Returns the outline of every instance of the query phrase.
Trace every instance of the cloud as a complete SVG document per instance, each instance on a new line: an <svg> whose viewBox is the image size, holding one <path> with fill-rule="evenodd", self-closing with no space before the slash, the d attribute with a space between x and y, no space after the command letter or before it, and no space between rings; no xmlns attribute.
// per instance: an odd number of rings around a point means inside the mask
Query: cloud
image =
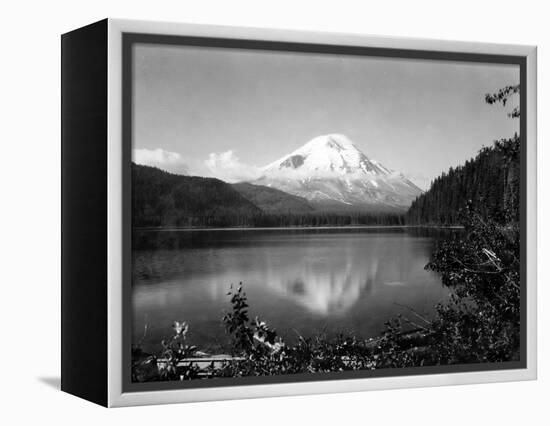
<svg viewBox="0 0 550 426"><path fill-rule="evenodd" d="M179 153L167 151L159 148L153 150L147 149L133 149L133 161L138 164L156 167L169 172L180 174L189 174L189 168Z"/></svg>
<svg viewBox="0 0 550 426"><path fill-rule="evenodd" d="M156 167L169 172L177 174L190 175L208 177L214 177L231 183L256 179L260 176L261 172L260 168L242 163L232 150L218 153L214 152L209 154L208 158L202 161L197 159L187 158L184 159L182 155L176 152L171 152L159 148L155 149L133 149L133 161L138 164Z"/></svg>
<svg viewBox="0 0 550 426"><path fill-rule="evenodd" d="M207 168L212 176L231 183L242 181L253 180L259 177L261 173L261 169L258 167L249 165L242 163L232 150L219 153L210 153L208 159L204 161L204 164Z"/></svg>
<svg viewBox="0 0 550 426"><path fill-rule="evenodd" d="M404 176L411 181L421 189L426 192L430 187L431 183L433 179L421 173L404 173Z"/></svg>

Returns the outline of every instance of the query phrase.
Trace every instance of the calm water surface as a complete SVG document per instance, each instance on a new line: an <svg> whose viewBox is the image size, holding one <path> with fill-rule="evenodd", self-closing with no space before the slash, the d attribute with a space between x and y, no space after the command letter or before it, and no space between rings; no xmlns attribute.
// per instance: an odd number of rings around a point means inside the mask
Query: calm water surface
<svg viewBox="0 0 550 426"><path fill-rule="evenodd" d="M333 335L341 331L354 332L357 336L368 337L379 335L387 319L400 313L407 314L408 310L401 305L409 306L429 316L433 314L433 306L447 297L449 291L442 286L439 275L423 270L437 241L447 232L413 229L335 229L272 230L170 231L134 231L133 274L133 343L140 341L146 350L158 350L160 340L170 334L173 320L186 321L190 324L189 341L207 350L213 350L227 342L221 319L224 311L230 310L228 291L231 285L242 281L249 300L251 317L258 315L289 340L296 339L297 333L306 336L321 332ZM148 327L147 334L143 337L146 323Z"/></svg>

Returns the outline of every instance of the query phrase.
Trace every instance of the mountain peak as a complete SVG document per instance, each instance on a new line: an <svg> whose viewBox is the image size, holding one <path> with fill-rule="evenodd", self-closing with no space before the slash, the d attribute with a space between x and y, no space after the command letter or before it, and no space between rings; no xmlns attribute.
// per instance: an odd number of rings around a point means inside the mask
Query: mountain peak
<svg viewBox="0 0 550 426"><path fill-rule="evenodd" d="M294 195L300 196L312 201L318 201L350 206L359 206L363 205L406 208L422 192L412 182L378 162L370 159L344 134L327 134L312 139L291 153L264 167L262 176L255 183L276 188Z"/></svg>
<svg viewBox="0 0 550 426"><path fill-rule="evenodd" d="M350 139L346 135L334 133L336 134L332 134L322 135L314 138L305 144L302 148L318 149L324 147L333 149L342 150L350 149L359 150Z"/></svg>
<svg viewBox="0 0 550 426"><path fill-rule="evenodd" d="M309 177L324 177L350 175L357 175L384 176L389 175L393 172L376 161L370 159L346 136L342 134L329 134L316 137L311 140L290 154L264 167L264 173L269 174L305 174Z"/></svg>

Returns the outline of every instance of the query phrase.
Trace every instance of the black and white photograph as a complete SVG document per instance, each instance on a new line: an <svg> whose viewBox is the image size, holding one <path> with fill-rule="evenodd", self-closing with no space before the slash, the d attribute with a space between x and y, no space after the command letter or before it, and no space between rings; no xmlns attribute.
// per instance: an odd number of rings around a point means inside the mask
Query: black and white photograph
<svg viewBox="0 0 550 426"><path fill-rule="evenodd" d="M106 1L85 3L28 1L5 4L3 85L2 242L3 276L3 394L0 424L115 425L147 426L174 423L233 426L330 425L365 423L437 426L545 424L550 381L549 354L547 270L549 158L546 70L550 67L550 34L541 1L464 0L454 5L428 0L383 2L306 0Z"/></svg>
<svg viewBox="0 0 550 426"><path fill-rule="evenodd" d="M406 368L475 365L477 369L504 368L522 361L520 297L520 65L477 62L150 43L132 44L131 189L131 258L131 382L191 381L258 376L307 375L361 371L394 371Z"/></svg>

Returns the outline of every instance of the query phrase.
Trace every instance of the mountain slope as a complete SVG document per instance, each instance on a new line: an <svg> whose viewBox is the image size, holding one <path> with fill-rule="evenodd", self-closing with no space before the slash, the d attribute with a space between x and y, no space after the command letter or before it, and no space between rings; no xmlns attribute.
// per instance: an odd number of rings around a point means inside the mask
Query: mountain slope
<svg viewBox="0 0 550 426"><path fill-rule="evenodd" d="M270 214L302 214L312 212L313 208L309 205L307 199L290 194L273 188L244 182L230 185L242 195L265 213Z"/></svg>
<svg viewBox="0 0 550 426"><path fill-rule="evenodd" d="M316 137L297 150L264 167L262 176L252 183L275 188L306 199L316 208L372 210L399 209L404 211L422 191L402 175L391 170L374 160L370 159L363 153L344 135L332 134Z"/></svg>
<svg viewBox="0 0 550 426"><path fill-rule="evenodd" d="M132 164L132 219L134 227L157 226L224 226L229 224L234 225L245 221L247 217L259 214L262 211L230 185L218 179L175 175L153 167Z"/></svg>

